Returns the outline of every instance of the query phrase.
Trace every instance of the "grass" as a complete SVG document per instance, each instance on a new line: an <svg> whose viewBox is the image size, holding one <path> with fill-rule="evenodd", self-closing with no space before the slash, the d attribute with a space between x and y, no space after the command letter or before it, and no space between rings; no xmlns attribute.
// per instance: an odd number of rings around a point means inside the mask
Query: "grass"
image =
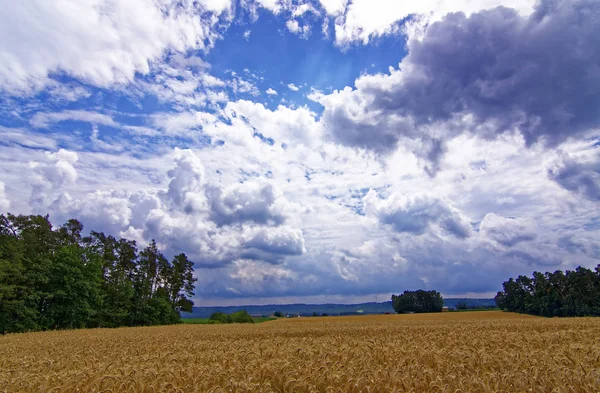
<svg viewBox="0 0 600 393"><path fill-rule="evenodd" d="M0 336L0 392L275 392L372 393L399 392L600 392L600 318L542 318L495 311L471 312L395 315L375 315L317 318L282 318L269 323L251 324L203 325L182 324L170 326L42 332Z"/></svg>
<svg viewBox="0 0 600 393"><path fill-rule="evenodd" d="M183 318L181 319L184 324L219 324L213 322L208 319L210 318ZM259 323L276 320L278 318L274 317L253 317L254 323Z"/></svg>

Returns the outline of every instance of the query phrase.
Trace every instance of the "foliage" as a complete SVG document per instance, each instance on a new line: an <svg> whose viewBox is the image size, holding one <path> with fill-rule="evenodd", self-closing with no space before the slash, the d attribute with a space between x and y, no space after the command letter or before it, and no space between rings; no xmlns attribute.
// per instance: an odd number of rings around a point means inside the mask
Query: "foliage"
<svg viewBox="0 0 600 393"><path fill-rule="evenodd" d="M280 318L284 316L284 314L280 311L275 311L273 315L278 318Z"/></svg>
<svg viewBox="0 0 600 393"><path fill-rule="evenodd" d="M180 319L179 311L191 311L194 285L193 265L184 254L178 254L170 263L159 250L154 241L139 253L134 241L119 239L92 230L87 237L82 236L83 225L74 218L55 230L47 217L32 215L28 216L0 215L0 333L21 332L37 330L130 326L178 323Z"/></svg>
<svg viewBox="0 0 600 393"><path fill-rule="evenodd" d="M435 312L441 312L444 304L440 293L433 290L430 291L418 290L416 291L405 291L400 295L392 295L392 306L397 313L401 313L412 312L416 313Z"/></svg>
<svg viewBox="0 0 600 393"><path fill-rule="evenodd" d="M214 321L220 323L232 323L232 319L229 315L222 312L214 312L209 318L209 320Z"/></svg>
<svg viewBox="0 0 600 393"><path fill-rule="evenodd" d="M245 310L242 310L231 314L230 316L233 323L254 323L254 321L250 314Z"/></svg>
<svg viewBox="0 0 600 393"><path fill-rule="evenodd" d="M510 311L550 317L589 316L600 316L600 263L594 271L581 267L565 272L558 270L553 273L549 272L544 273L534 272L533 277L519 276L516 280L512 278L503 283L503 291L498 292L495 299L498 307Z"/></svg>
<svg viewBox="0 0 600 393"><path fill-rule="evenodd" d="M83 330L8 335L0 338L0 392L329 392L333 393L442 392L599 392L598 370L600 318L538 318L521 314L483 311L471 312L280 319L252 329L233 325L201 326L179 325L166 327Z"/></svg>
<svg viewBox="0 0 600 393"><path fill-rule="evenodd" d="M214 323L221 323L225 324L232 323L252 323L256 322L246 310L241 310L232 314L228 314L221 312L215 312L209 317L208 321L214 321Z"/></svg>

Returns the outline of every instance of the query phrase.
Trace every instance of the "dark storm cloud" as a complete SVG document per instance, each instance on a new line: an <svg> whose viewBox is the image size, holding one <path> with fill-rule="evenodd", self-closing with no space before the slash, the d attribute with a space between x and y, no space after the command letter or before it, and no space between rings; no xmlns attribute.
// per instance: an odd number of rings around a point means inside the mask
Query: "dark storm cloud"
<svg viewBox="0 0 600 393"><path fill-rule="evenodd" d="M554 168L548 172L550 178L566 189L582 196L587 199L594 201L600 201L600 152L596 157L595 161L589 162L579 162L568 157L563 157L562 161Z"/></svg>
<svg viewBox="0 0 600 393"><path fill-rule="evenodd" d="M403 137L428 141L427 135L453 135L468 130L490 139L503 132L519 130L528 145L540 141L552 147L570 137L600 126L600 6L600 2L588 0L572 1L542 0L530 17L522 17L514 10L502 7L477 13L467 17L462 13L449 14L443 20L431 25L422 39L412 39L409 44L409 53L400 65L400 71L395 71L390 75L366 76L357 80L355 90L348 89L318 99L325 107L323 120L334 140L347 145L365 147L386 154ZM443 150L429 147L417 154L434 163Z"/></svg>

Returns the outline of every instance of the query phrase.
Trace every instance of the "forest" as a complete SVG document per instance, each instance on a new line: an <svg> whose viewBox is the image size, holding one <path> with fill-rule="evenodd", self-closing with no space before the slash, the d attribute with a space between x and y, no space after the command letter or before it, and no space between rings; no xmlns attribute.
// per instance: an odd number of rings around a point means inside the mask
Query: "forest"
<svg viewBox="0 0 600 393"><path fill-rule="evenodd" d="M170 261L160 252L155 240L139 252L135 240L119 239L101 232L90 231L89 236L83 236L83 225L73 218L55 229L47 216L8 214L0 216L0 334L41 330L152 325L180 323L180 311L191 311L193 306L191 298L194 294L193 263L182 253L177 255Z"/></svg>
<svg viewBox="0 0 600 393"><path fill-rule="evenodd" d="M501 308L507 311L550 317L600 316L600 263L593 271L579 266L574 270L548 272L544 273L536 272L530 277L520 275L515 279L511 278L503 284L503 291L498 292L495 298L496 304Z"/></svg>

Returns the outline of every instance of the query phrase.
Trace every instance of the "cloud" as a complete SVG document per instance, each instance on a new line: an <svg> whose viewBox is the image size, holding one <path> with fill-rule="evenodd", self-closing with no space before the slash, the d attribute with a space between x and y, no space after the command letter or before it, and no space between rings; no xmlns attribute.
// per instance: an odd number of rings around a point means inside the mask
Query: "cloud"
<svg viewBox="0 0 600 393"><path fill-rule="evenodd" d="M397 70L390 68L390 74L366 75L355 80L356 89L348 88L326 95L312 95L324 108L322 121L333 140L347 145L367 148L382 153L394 151L398 142L407 139L417 141L417 153L427 159L435 161L443 151L437 141L468 131L491 139L503 133L519 132L528 145L541 142L549 146L555 146L573 136L584 134L600 126L600 80L597 67L600 57L599 52L579 49L597 47L600 30L594 16L600 13L600 4L593 1L578 1L540 2L531 16L525 18L512 9L498 8L473 14L469 18L461 13L451 14L428 27L422 39L409 40L408 53Z"/></svg>
<svg viewBox="0 0 600 393"><path fill-rule="evenodd" d="M281 263L285 256L301 255L306 252L305 245L305 241L301 230L286 226L271 228L256 228L244 234L244 249L240 256L243 259L261 260L273 263Z"/></svg>
<svg viewBox="0 0 600 393"><path fill-rule="evenodd" d="M459 0L409 0L405 1L385 0L356 0L348 1L347 10L343 12L346 6L346 1L340 0L321 0L322 4L329 14L338 16L335 23L336 43L341 46L346 46L356 42L367 44L373 39L381 36L401 32L401 21L416 15L423 19L425 23L431 23L452 12L462 12L469 14L499 6L503 6L517 9L522 15L528 15L531 11L534 4L534 0L485 0L481 1Z"/></svg>
<svg viewBox="0 0 600 393"><path fill-rule="evenodd" d="M100 113L82 110L66 110L64 111L51 113L39 112L32 117L29 122L33 127L40 128L46 128L55 123L59 123L65 121L79 121L115 127L119 126L110 116Z"/></svg>
<svg viewBox="0 0 600 393"><path fill-rule="evenodd" d="M290 90L295 91L299 91L300 89L299 87L292 83L289 83L287 86Z"/></svg>
<svg viewBox="0 0 600 393"><path fill-rule="evenodd" d="M268 88L266 91L267 94L270 95L278 95L277 91L272 88Z"/></svg>
<svg viewBox="0 0 600 393"><path fill-rule="evenodd" d="M10 203L10 201L7 196L5 192L5 184L2 182L0 182L0 212L1 212L5 213L9 211Z"/></svg>
<svg viewBox="0 0 600 393"><path fill-rule="evenodd" d="M77 153L63 149L55 153L46 152L45 157L45 162L31 162L30 167L36 175L35 183L33 185L30 201L31 205L39 209L43 209L52 200L57 197L57 194L63 194L65 190L75 183L77 179L77 171L73 165L78 161Z"/></svg>
<svg viewBox="0 0 600 393"><path fill-rule="evenodd" d="M321 130L316 118L316 114L304 107L293 109L279 105L276 110L272 110L265 108L262 104L244 100L239 100L227 104L225 111L230 117L237 116L242 116L246 120L248 124L265 137L271 138L278 143L294 144L301 143L307 146L311 146L319 139Z"/></svg>
<svg viewBox="0 0 600 393"><path fill-rule="evenodd" d="M589 152L588 156L576 157L572 157L567 153L562 153L560 157L548 171L549 177L563 188L592 201L600 201L600 154L596 148Z"/></svg>
<svg viewBox="0 0 600 393"><path fill-rule="evenodd" d="M249 81L244 79L237 75L234 75L233 79L229 82L229 86L230 86L234 93L239 94L245 93L254 96L259 96L260 92L256 85Z"/></svg>
<svg viewBox="0 0 600 393"><path fill-rule="evenodd" d="M408 196L395 194L384 200L380 199L375 190L370 190L363 199L367 215L375 217L382 224L391 226L397 233L407 233L415 235L421 235L429 231L434 224L446 232L460 238L466 238L470 236L472 231L469 222L460 212L443 201L426 195L417 195L413 194Z"/></svg>
<svg viewBox="0 0 600 393"><path fill-rule="evenodd" d="M341 13L345 10L346 5L348 2L348 0L319 0L321 5L329 15L335 16Z"/></svg>
<svg viewBox="0 0 600 393"><path fill-rule="evenodd" d="M204 193L204 168L199 158L191 150L175 148L173 158L174 158L175 168L171 169L168 173L170 180L166 197L169 202L170 206L189 214L195 212L200 211L207 208L207 202Z"/></svg>
<svg viewBox="0 0 600 393"><path fill-rule="evenodd" d="M302 255L306 250L302 230L293 226L296 221L291 217L297 215L299 207L286 199L280 189L267 179L261 178L223 187L207 181L205 168L197 154L191 150L175 148L170 156L171 169L166 172L168 181L165 187L133 191L126 187L94 191L72 196L77 190L78 171L72 165L80 159L76 153L64 150L44 154L45 162L31 164L38 178L32 189L31 206L41 213L50 212L54 221L60 222L76 216L86 225L92 225L93 229L123 236L129 235L144 245L154 238L167 253L185 252L201 266L217 267L226 265L240 259L249 259L279 264L284 262L286 257ZM3 202L3 187L0 191L0 207L9 207Z"/></svg>
<svg viewBox="0 0 600 393"><path fill-rule="evenodd" d="M234 223L251 221L260 224L279 225L285 222L289 215L289 204L277 187L267 181L259 180L230 186L222 190L218 189L212 190L210 197L211 209L211 219L218 225L228 225Z"/></svg>
<svg viewBox="0 0 600 393"><path fill-rule="evenodd" d="M218 36L212 28L220 19L214 16L227 12L230 6L228 1L217 0L197 2L191 0L151 2L140 0L117 2L106 0L84 0L57 3L39 2L10 4L10 12L2 12L0 19L0 36L4 37L0 44L0 52L5 53L0 62L0 88L12 94L24 94L40 89L50 82L50 74L63 73L91 85L102 87L132 82L136 74L149 74L151 63L168 52L181 52L191 49L205 50L211 47Z"/></svg>
<svg viewBox="0 0 600 393"><path fill-rule="evenodd" d="M232 0L200 0L200 4L204 7L205 10L213 12L220 14L226 11L230 11L232 7Z"/></svg>
<svg viewBox="0 0 600 393"><path fill-rule="evenodd" d="M492 213L488 213L480 223L480 233L484 236L506 247L512 247L521 242L533 241L536 237L536 232L533 224L524 219L516 218L508 218Z"/></svg>
<svg viewBox="0 0 600 393"><path fill-rule="evenodd" d="M294 34L299 35L303 38L307 38L310 34L310 25L305 23L302 27L296 19L291 19L286 22L286 26L290 32Z"/></svg>

